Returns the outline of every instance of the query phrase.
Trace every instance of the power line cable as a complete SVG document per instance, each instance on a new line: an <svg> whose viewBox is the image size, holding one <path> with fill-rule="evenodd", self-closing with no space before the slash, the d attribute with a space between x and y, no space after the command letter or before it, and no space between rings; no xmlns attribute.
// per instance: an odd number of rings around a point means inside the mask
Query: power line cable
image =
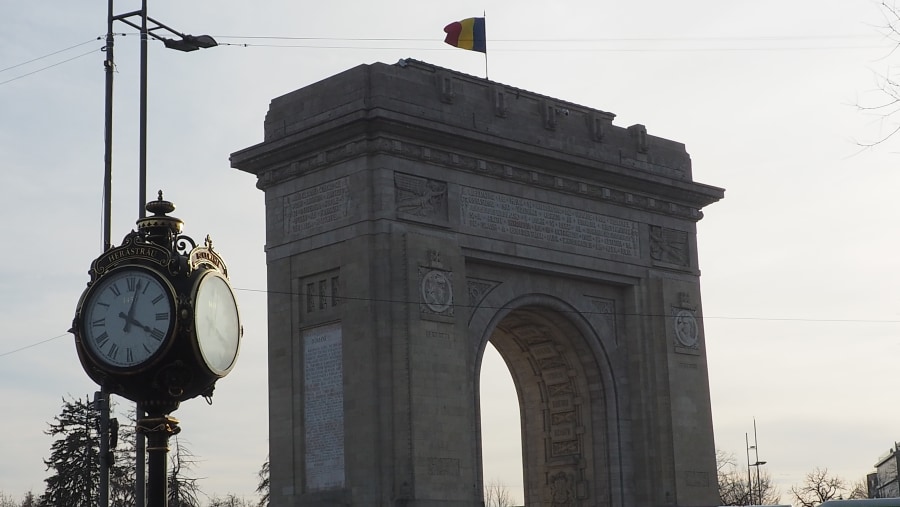
<svg viewBox="0 0 900 507"><path fill-rule="evenodd" d="M520 43L557 44L562 43L616 43L649 42L686 43L733 42L777 42L830 40L867 39L873 38L867 35L851 35L776 36L697 37L572 38L558 39L492 39L491 44ZM869 49L882 48L876 45L849 45L774 47L712 47L690 48L549 48L499 48L495 45L491 50L497 52L685 52L710 51L763 51ZM214 35L218 39L232 39L286 41L329 42L441 42L435 39L413 38L345 37L311 37L289 36L237 35ZM348 45L288 44L229 43L225 42L219 45L247 47L303 48L310 49L405 50L453 51L455 48L415 47L395 47Z"/></svg>
<svg viewBox="0 0 900 507"><path fill-rule="evenodd" d="M882 324L900 324L900 320L874 319L807 318L795 317L751 317L729 316L712 316L703 315L695 317L699 320L721 320L771 322L829 323ZM576 313L582 315L606 315L618 317L664 318L672 317L668 314L639 313L594 311L565 310L553 309L556 313ZM421 303L418 301L366 298L347 296L338 296L337 300L357 301L377 303L416 305ZM255 289L234 287L234 291L304 297L311 295L303 292L274 291L263 289ZM0 353L0 357L4 357L68 336L69 333L65 333L5 352ZM452 303L455 308L477 308L497 310L514 310L521 307L458 304Z"/></svg>
<svg viewBox="0 0 900 507"><path fill-rule="evenodd" d="M85 56L96 53L98 51L95 49L90 51L73 57L53 64L19 76L9 79L5 81L0 81L0 86L23 78L52 68Z"/></svg>
<svg viewBox="0 0 900 507"><path fill-rule="evenodd" d="M685 42L712 41L765 41L798 40L858 39L873 38L868 35L848 34L847 35L795 36L740 36L718 37L714 36L704 37L646 37L572 38L563 39L547 38L515 39L489 39L493 42L512 42L516 43L527 42L551 43L562 42ZM280 36L238 35L213 35L217 39L259 39L282 40L333 41L377 41L400 42L441 42L436 38L386 38L364 37L336 37Z"/></svg>
<svg viewBox="0 0 900 507"><path fill-rule="evenodd" d="M824 35L820 36L755 36L733 37L655 37L599 38L537 39L492 39L493 44L514 43L539 43L543 44L570 43L673 42L726 42L747 41L751 42L768 41L798 41L869 38L865 35ZM755 47L645 48L540 48L492 48L493 52L620 52L645 53L660 52L773 51L806 51L864 49L879 49L883 46L858 45L854 46ZM454 51L454 48L434 47L417 47L405 46L399 47L344 45L232 43L222 42L220 46L338 50L404 50L427 51ZM215 38L230 39L304 41L391 42L429 42L440 43L438 39L414 38L343 37L256 36L252 35L216 35ZM1 73L41 60L102 39L99 35L90 40L61 49L33 59L0 69ZM10 79L0 82L1 85L41 72L92 53L91 51ZM124 37L130 33L124 32L113 34Z"/></svg>
<svg viewBox="0 0 900 507"><path fill-rule="evenodd" d="M49 53L39 57L4 68L0 69L0 73L10 70L53 56L82 46L102 39L99 36L89 40L72 46Z"/></svg>
<svg viewBox="0 0 900 507"><path fill-rule="evenodd" d="M806 318L794 317L745 317L723 316L703 316L696 316L702 320L741 320L783 322L849 323L896 324L900 324L900 320L874 319ZM559 313L575 313L585 315L610 315L623 317L668 318L671 314L637 313L631 313L619 311L614 312L598 311L562 310L552 309ZM336 296L337 300L357 301L379 303L417 305L420 301L366 298L347 296ZM308 294L303 292L277 291L262 289L255 289L234 287L235 291L305 297L312 296L317 298L317 294ZM513 310L520 307L458 304L454 302L452 306L465 309L480 308L498 310Z"/></svg>
<svg viewBox="0 0 900 507"><path fill-rule="evenodd" d="M817 47L769 47L747 48L730 47L724 48L512 48L506 49L492 48L491 52L518 53L560 53L564 52L573 53L649 53L734 52L769 51L818 51L843 50L882 49L881 46L821 46ZM362 50L432 51L454 51L455 48L429 47L351 46L345 46L290 44L221 43L219 43L220 46L275 48Z"/></svg>
<svg viewBox="0 0 900 507"><path fill-rule="evenodd" d="M56 336L40 341L15 349L2 353L0 353L0 357L4 357L41 345L58 339L66 336L70 333L66 333Z"/></svg>

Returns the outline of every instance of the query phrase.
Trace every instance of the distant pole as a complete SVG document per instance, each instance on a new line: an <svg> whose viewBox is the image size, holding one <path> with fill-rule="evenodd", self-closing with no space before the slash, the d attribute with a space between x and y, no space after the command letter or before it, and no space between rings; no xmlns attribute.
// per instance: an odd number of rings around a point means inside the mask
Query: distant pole
<svg viewBox="0 0 900 507"><path fill-rule="evenodd" d="M753 505L752 479L750 468L749 445L749 440L748 435L745 431L745 444L747 460L748 485L749 501L749 505Z"/></svg>
<svg viewBox="0 0 900 507"><path fill-rule="evenodd" d="M756 466L757 492L758 498L760 505L762 502L762 493L760 483L760 475L759 468L760 464L758 451L757 434L755 416L753 417L754 439L755 460Z"/></svg>

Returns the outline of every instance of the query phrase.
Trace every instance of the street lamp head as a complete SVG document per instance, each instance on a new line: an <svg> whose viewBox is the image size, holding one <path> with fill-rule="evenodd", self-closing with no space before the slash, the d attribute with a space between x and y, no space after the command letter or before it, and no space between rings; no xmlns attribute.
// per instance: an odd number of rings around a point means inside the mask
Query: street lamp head
<svg viewBox="0 0 900 507"><path fill-rule="evenodd" d="M218 45L216 40L212 37L208 35L193 36L191 35L185 35L184 38L187 41L195 45L199 48L204 49L214 47Z"/></svg>
<svg viewBox="0 0 900 507"><path fill-rule="evenodd" d="M159 37L167 48L187 52L194 51L200 49L210 48L218 45L214 38L208 35L195 36L191 35L184 35L178 40Z"/></svg>

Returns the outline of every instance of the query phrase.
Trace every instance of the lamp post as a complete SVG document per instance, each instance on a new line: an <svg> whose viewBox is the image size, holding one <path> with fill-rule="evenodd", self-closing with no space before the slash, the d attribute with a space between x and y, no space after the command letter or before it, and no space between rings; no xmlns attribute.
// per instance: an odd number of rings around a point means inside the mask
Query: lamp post
<svg viewBox="0 0 900 507"><path fill-rule="evenodd" d="M104 46L105 92L104 153L103 214L103 251L111 249L112 181L113 86L113 79L115 70L113 25L117 20L139 30L141 43L140 49L139 160L139 176L138 215L140 219L146 217L147 139L147 52L149 36L162 42L167 48L187 52L216 46L217 42L209 35L194 36L181 33L149 17L147 13L147 0L142 0L141 9L118 15L114 14L114 0L108 0L107 32ZM136 446L136 482L135 486L136 506L145 507L145 483L144 464L145 442L143 435L138 435ZM108 460L109 452L101 449L100 507L108 507L109 471L111 464ZM109 391L104 384L99 392L101 412L101 442L109 442L106 420L109 421ZM140 419L145 413L139 402L136 406L136 417ZM156 32L166 33L170 37L164 37ZM139 23L135 22L133 18L139 18Z"/></svg>
<svg viewBox="0 0 900 507"><path fill-rule="evenodd" d="M149 37L161 42L168 48L184 52L188 52L217 46L215 39L208 35L195 36L179 32L147 15L147 0L142 0L142 9L113 16L112 5L112 0L109 0L109 22L110 32L113 21L120 21L140 31L141 37L140 68L140 120L139 169L139 218L145 218L147 163L146 165L147 145L146 141L147 135L147 52ZM111 77L108 77L107 98L108 114L111 114ZM140 25L131 20L136 17L140 18ZM111 62L112 54L108 51L107 58ZM171 37L165 37L159 34L164 33ZM110 33L106 40L112 39ZM110 118L107 124L111 124Z"/></svg>
<svg viewBox="0 0 900 507"><path fill-rule="evenodd" d="M756 483L757 491L757 500L761 505L762 501L762 492L760 482L759 470L759 466L764 465L768 462L765 461L757 461L749 466L756 467L756 471L757 479Z"/></svg>
<svg viewBox="0 0 900 507"><path fill-rule="evenodd" d="M748 482L748 486L749 500L748 505L753 505L753 491L751 474L750 469L751 466L750 461L749 450L750 450L748 434L745 432L745 442L747 461Z"/></svg>
<svg viewBox="0 0 900 507"><path fill-rule="evenodd" d="M749 438L747 433L745 433L745 438L747 462L749 498L749 503L753 506L753 489L752 478L750 468L755 466L756 470L756 477L757 499L760 505L763 501L762 496L759 467L766 464L766 461L759 461L755 416L753 422L754 430L754 445L749 445ZM754 450L756 462L754 463L750 464L750 457L749 450Z"/></svg>

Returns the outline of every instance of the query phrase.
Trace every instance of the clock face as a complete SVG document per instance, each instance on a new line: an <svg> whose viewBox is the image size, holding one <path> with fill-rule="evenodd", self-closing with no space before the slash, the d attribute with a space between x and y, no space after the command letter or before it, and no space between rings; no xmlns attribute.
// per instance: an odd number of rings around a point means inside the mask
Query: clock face
<svg viewBox="0 0 900 507"><path fill-rule="evenodd" d="M82 310L82 332L84 344L95 359L111 367L128 368L147 364L164 345L174 326L174 301L168 284L148 270L137 268L126 268L112 271L100 278L90 290Z"/></svg>
<svg viewBox="0 0 900 507"><path fill-rule="evenodd" d="M214 374L223 375L229 371L237 356L241 334L241 330L237 305L232 291L227 281L216 273L210 272L200 282L195 298L194 327L201 354L206 364Z"/></svg>

